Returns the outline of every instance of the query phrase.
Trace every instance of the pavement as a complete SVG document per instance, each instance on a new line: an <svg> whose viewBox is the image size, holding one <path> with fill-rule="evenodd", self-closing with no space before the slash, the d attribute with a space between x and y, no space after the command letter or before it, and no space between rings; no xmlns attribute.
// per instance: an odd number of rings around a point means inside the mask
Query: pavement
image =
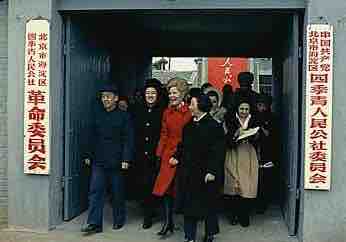
<svg viewBox="0 0 346 242"><path fill-rule="evenodd" d="M142 219L140 211L137 205L132 203L127 205L129 213L127 223L122 229L116 231L111 228L112 221L110 208L106 205L104 213L104 232L85 237L80 231L82 224L85 223L87 214L85 212L71 221L62 223L53 230L45 232L41 232L25 230L6 229L0 230L0 242L93 242L112 242L116 241L123 242L180 242L184 241L183 230L183 220L182 216L175 216L176 227L176 231L169 237L164 240L160 239L155 233L160 230L161 225L159 219L156 221L151 229L145 230L141 228ZM251 223L249 227L244 228L239 225L233 226L229 224L227 219L220 215L220 228L221 232L216 237L215 242L298 242L297 238L288 236L288 231L281 214L279 207L272 207L263 214L254 214L251 218ZM201 241L203 236L204 226L200 222L198 229L197 241Z"/></svg>

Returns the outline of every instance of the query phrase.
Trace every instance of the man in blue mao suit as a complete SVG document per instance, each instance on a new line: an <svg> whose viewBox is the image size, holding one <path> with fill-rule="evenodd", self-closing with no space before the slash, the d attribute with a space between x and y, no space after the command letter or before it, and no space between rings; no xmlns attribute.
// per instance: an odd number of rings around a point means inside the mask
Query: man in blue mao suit
<svg viewBox="0 0 346 242"><path fill-rule="evenodd" d="M127 170L133 158L134 148L134 138L131 120L127 112L122 111L117 108L117 102L119 97L117 88L113 85L106 85L100 90L101 102L103 104L96 107L92 129L93 134L91 138L91 145L87 157L84 161L87 165L91 165L91 178L89 194L89 213L87 223L81 231L89 234L102 232L103 226L103 209L105 197L106 185L106 181L111 181L111 185L113 214L113 229L119 229L123 227L126 217L125 202L124 179L123 170Z"/></svg>

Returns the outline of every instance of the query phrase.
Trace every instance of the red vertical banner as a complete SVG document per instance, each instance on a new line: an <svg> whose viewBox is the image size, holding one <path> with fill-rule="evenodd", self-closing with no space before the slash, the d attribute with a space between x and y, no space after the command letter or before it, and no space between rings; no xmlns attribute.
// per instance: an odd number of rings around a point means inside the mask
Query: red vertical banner
<svg viewBox="0 0 346 242"><path fill-rule="evenodd" d="M232 86L233 90L237 89L239 86L237 79L238 73L245 71L249 71L249 59L245 58L221 57L222 58L217 57L213 58L208 58L208 77L209 83L219 90L222 90L223 86L227 84Z"/></svg>

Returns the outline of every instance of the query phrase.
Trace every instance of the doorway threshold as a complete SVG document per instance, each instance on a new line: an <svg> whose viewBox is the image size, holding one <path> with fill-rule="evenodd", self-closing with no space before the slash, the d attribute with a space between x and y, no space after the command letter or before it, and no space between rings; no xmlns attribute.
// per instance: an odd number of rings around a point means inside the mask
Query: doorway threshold
<svg viewBox="0 0 346 242"><path fill-rule="evenodd" d="M116 231L112 229L111 207L107 204L104 211L104 232L86 237L80 231L82 224L86 221L87 215L87 211L70 221L62 223L53 230L46 233L33 233L22 231L15 231L5 230L1 231L1 237L0 241L15 241L19 242L30 241L70 242L85 241L93 241L112 242L116 241L129 242L161 242L155 232L160 231L160 219L155 220L152 228L144 231L141 227L142 220L140 207L135 203L130 202L127 204L128 212L128 217L126 225L121 229ZM271 207L263 214L256 214L251 217L251 223L249 227L245 228L238 225L232 226L224 216L220 216L220 233L216 237L215 242L298 242L298 238L294 237L288 236L288 231L281 214L280 207ZM181 215L175 216L176 228L176 232L164 241L166 242L174 242L183 241L183 217ZM200 222L198 229L197 241L202 241L204 225Z"/></svg>
<svg viewBox="0 0 346 242"><path fill-rule="evenodd" d="M251 218L251 223L249 227L244 228L239 225L232 226L224 216L220 216L220 232L216 237L215 242L227 242L231 241L242 242L298 242L297 238L288 235L288 231L279 206L272 206L263 214L253 214ZM142 219L140 207L134 202L127 202L128 215L127 224L119 231L112 230L112 224L111 209L108 203L105 207L104 212L104 233L92 235L98 241L113 241L136 242L140 241L145 242L161 242L155 232L160 231L160 219L158 218L151 229L145 230L141 228ZM83 237L80 231L81 225L86 221L87 213L85 212L74 219L59 226L52 233L62 233L64 236L69 235L74 237L77 242L79 237L83 241ZM165 240L165 242L172 242L183 241L183 217L180 215L175 216L176 229L175 233ZM199 223L198 230L197 241L202 241L204 227L204 223Z"/></svg>

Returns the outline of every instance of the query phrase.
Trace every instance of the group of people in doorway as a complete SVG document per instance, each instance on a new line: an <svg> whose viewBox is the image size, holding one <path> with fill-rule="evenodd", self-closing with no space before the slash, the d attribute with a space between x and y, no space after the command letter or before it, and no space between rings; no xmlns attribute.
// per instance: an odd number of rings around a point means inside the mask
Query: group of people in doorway
<svg viewBox="0 0 346 242"><path fill-rule="evenodd" d="M159 204L161 205L162 227L156 234L164 239L175 231L174 214L182 214L184 218L184 241L196 241L197 223L201 220L205 221L204 242L212 242L219 231L218 215L221 207L232 225L239 224L246 228L250 223L250 212L255 204L263 211L268 203L268 188L270 184L265 180L271 176L263 172L276 165L275 147L277 136L277 130L274 117L271 111L271 97L254 92L251 87L255 76L249 72L241 72L238 76L240 88L233 92L232 87L226 84L222 93L208 83L199 88L190 88L186 80L179 78L172 78L164 87L158 79L147 79L142 92L142 96L138 95L135 102L125 108L120 107L118 89L112 84L105 85L100 91L100 102L96 105L90 147L83 162L91 166L91 176L89 194L89 211L87 224L82 228L82 232L90 234L102 232L103 210L107 181L111 181L111 187L113 214L113 229L117 230L123 227L126 221L125 195L141 201L144 216L142 229L150 229Z"/></svg>

